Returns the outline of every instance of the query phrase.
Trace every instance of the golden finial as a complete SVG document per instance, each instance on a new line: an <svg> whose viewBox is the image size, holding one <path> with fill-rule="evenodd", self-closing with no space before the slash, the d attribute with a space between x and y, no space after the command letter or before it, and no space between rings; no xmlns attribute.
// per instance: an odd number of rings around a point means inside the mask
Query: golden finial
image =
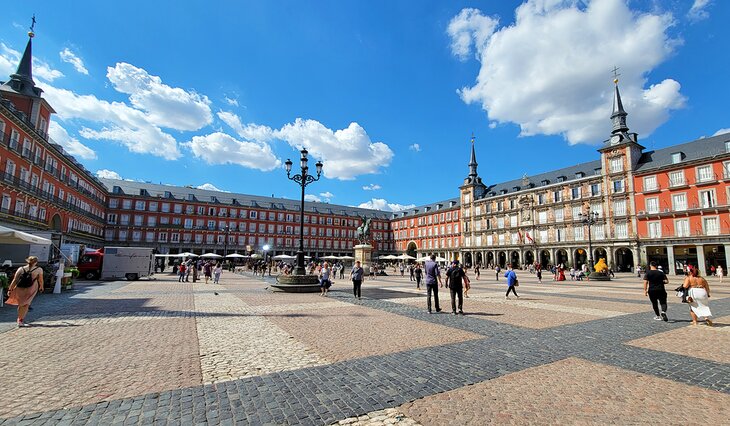
<svg viewBox="0 0 730 426"><path fill-rule="evenodd" d="M471 142L473 145L475 141L475 137L473 132L472 133L471 138Z"/></svg>

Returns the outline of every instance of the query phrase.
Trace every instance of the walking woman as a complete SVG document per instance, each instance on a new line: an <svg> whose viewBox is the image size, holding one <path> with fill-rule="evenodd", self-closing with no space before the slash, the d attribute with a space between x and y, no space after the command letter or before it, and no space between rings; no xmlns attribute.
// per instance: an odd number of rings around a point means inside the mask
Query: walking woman
<svg viewBox="0 0 730 426"><path fill-rule="evenodd" d="M330 278L330 271L328 263L324 262L319 272L321 296L327 296L328 290L331 285Z"/></svg>
<svg viewBox="0 0 730 426"><path fill-rule="evenodd" d="M517 277L515 273L511 264L508 264L508 271L504 275L507 280L508 289L505 295L505 299L509 299L510 290L519 300L519 296L516 292L515 287L519 285Z"/></svg>
<svg viewBox="0 0 730 426"><path fill-rule="evenodd" d="M690 313L692 320L692 325L697 325L699 318L704 318L707 326L714 326L711 320L712 314L709 305L710 290L709 285L705 279L699 276L698 267L690 267L688 275L683 283L683 287L689 289L687 300L690 307Z"/></svg>
<svg viewBox="0 0 730 426"><path fill-rule="evenodd" d="M364 272L363 268L361 266L360 261L356 261L352 269L351 273L351 277L353 284L353 292L355 297L361 300L361 285L363 280Z"/></svg>
<svg viewBox="0 0 730 426"><path fill-rule="evenodd" d="M421 282L423 274L423 270L421 268L420 263L415 265L416 266L414 270L414 275L417 285L417 289L420 290Z"/></svg>
<svg viewBox="0 0 730 426"><path fill-rule="evenodd" d="M43 269L37 265L39 259L35 256L30 256L26 259L27 265L18 269L9 287L9 297L6 303L10 305L17 305L17 327L25 327L30 326L23 321L33 299L38 292L44 292Z"/></svg>
<svg viewBox="0 0 730 426"><path fill-rule="evenodd" d="M222 265L221 263L217 263L213 271L213 283L215 284L219 284L220 277L222 273Z"/></svg>

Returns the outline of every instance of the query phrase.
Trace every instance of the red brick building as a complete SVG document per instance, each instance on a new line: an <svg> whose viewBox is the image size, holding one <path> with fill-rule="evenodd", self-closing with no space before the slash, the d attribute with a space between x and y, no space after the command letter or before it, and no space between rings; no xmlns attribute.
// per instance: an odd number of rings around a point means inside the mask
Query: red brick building
<svg viewBox="0 0 730 426"><path fill-rule="evenodd" d="M450 260L458 257L461 249L460 216L460 207L458 198L455 198L431 204L417 207L394 213L392 217L392 226L396 251L416 257L433 254Z"/></svg>
<svg viewBox="0 0 730 426"><path fill-rule="evenodd" d="M0 145L0 195L2 199L0 207L0 224L21 230L50 232L56 243L73 242L99 246L103 241L103 233L106 204L106 187L48 136L48 127L54 110L42 96L42 90L36 86L32 76L32 43L33 33L29 33L30 37L16 72L5 82L0 84L0 134L2 138Z"/></svg>

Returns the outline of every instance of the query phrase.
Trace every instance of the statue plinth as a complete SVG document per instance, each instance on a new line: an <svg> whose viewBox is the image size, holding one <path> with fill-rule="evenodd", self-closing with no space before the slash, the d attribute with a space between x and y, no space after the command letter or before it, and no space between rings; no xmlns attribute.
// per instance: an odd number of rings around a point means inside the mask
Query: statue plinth
<svg viewBox="0 0 730 426"><path fill-rule="evenodd" d="M372 253L373 247L368 244L359 244L354 247L354 256L356 261L360 261L362 267L370 266L372 259Z"/></svg>
<svg viewBox="0 0 730 426"><path fill-rule="evenodd" d="M588 275L588 280L593 281L611 281L610 277L607 273L595 272L595 271Z"/></svg>
<svg viewBox="0 0 730 426"><path fill-rule="evenodd" d="M306 274L304 275L278 275L276 284L271 284L272 291L286 292L299 293L320 292L319 279L317 275L312 275Z"/></svg>

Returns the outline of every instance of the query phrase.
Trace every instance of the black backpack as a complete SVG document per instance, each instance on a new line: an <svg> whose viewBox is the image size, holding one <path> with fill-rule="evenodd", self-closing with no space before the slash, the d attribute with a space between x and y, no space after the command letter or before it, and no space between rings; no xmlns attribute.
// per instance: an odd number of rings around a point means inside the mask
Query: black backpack
<svg viewBox="0 0 730 426"><path fill-rule="evenodd" d="M38 267L31 270L25 269L18 279L17 287L23 288L27 288L32 286L35 280L32 274Z"/></svg>

